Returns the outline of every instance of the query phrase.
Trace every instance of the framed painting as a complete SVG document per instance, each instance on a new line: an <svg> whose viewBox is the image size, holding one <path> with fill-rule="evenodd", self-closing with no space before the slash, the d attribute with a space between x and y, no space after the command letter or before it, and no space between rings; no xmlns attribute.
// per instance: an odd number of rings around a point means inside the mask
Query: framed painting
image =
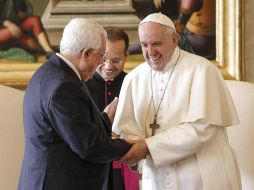
<svg viewBox="0 0 254 190"><path fill-rule="evenodd" d="M227 79L242 80L244 77L244 65L243 48L244 38L243 33L244 27L243 28L244 21L243 14L243 6L244 0L216 0L216 59L212 61L220 70L226 80ZM0 59L0 84L10 86L21 89L25 89L27 84L36 70L43 62L32 63L20 62L10 62ZM140 61L142 60L134 58L129 60L125 65L125 71L129 71L142 62ZM55 2L65 2L56 0L58 1Z"/></svg>

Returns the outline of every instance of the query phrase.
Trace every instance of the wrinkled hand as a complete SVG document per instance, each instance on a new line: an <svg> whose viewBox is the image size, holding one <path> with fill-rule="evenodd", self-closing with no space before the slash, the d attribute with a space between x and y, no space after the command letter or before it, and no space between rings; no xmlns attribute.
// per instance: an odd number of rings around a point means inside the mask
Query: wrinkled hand
<svg viewBox="0 0 254 190"><path fill-rule="evenodd" d="M124 162L131 166L135 164L146 157L149 153L148 147L147 146L145 140L135 140L137 141L130 140L126 140L125 138L125 141L132 145L131 149L121 158L120 159L121 162Z"/></svg>
<svg viewBox="0 0 254 190"><path fill-rule="evenodd" d="M11 30L10 31L15 38L18 39L21 35L21 31L18 26L14 23L8 20L7 20L3 22L3 25L7 28L9 29L7 30Z"/></svg>
<svg viewBox="0 0 254 190"><path fill-rule="evenodd" d="M116 110L118 104L118 100L119 100L116 96L115 98L109 105L108 104L104 110L105 114L106 112L108 116L111 121L112 122L113 122Z"/></svg>

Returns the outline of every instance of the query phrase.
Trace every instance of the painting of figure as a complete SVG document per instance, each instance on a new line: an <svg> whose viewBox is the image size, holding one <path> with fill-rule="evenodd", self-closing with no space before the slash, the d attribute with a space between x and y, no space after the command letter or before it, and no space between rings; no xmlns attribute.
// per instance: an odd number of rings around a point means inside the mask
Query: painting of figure
<svg viewBox="0 0 254 190"><path fill-rule="evenodd" d="M33 61L34 59L33 55L37 53L44 54L48 57L55 52L54 51L49 42L47 34L45 30L41 21L40 17L32 14L32 8L31 3L27 0L0 0L1 9L0 16L0 57L2 58L22 60L30 59Z"/></svg>

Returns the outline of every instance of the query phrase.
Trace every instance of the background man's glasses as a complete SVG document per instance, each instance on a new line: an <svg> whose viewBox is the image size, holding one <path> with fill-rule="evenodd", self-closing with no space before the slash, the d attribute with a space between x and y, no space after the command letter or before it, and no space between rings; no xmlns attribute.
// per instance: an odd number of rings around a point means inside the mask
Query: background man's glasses
<svg viewBox="0 0 254 190"><path fill-rule="evenodd" d="M103 59L103 63L107 63L116 64L122 64L123 62L123 60L116 60L112 59L114 60L105 59L104 61Z"/></svg>
<svg viewBox="0 0 254 190"><path fill-rule="evenodd" d="M107 59L102 61L104 62L102 63L106 63L117 64L115 65L119 64L122 64L123 62L123 60L111 60Z"/></svg>

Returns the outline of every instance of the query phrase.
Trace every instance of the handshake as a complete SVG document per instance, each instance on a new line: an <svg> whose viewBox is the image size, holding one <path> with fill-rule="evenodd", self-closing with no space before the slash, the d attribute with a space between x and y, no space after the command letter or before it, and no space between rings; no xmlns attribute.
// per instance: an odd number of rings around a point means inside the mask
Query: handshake
<svg viewBox="0 0 254 190"><path fill-rule="evenodd" d="M147 146L145 140L126 140L125 138L125 141L132 145L131 149L122 157L118 160L127 164L134 170L136 169L132 168L141 160L146 158L146 156L150 154Z"/></svg>

